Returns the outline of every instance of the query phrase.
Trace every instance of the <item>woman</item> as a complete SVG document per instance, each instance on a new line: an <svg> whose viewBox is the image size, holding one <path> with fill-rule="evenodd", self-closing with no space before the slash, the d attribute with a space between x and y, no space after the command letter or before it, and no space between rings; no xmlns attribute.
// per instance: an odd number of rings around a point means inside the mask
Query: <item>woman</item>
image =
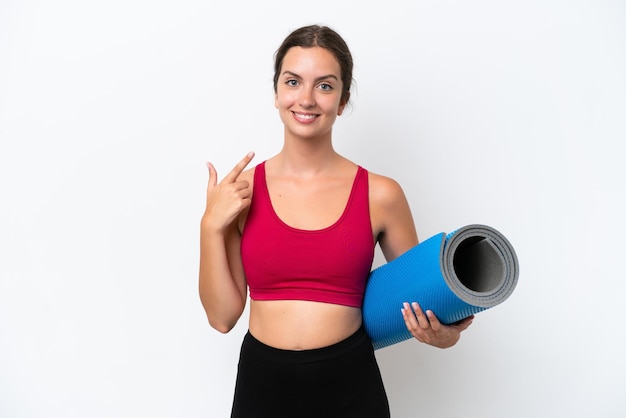
<svg viewBox="0 0 626 418"><path fill-rule="evenodd" d="M370 341L362 325L361 305L377 242L389 262L417 244L418 240L409 206L401 187L392 179L369 172L337 153L332 145L332 126L348 104L352 77L352 57L344 40L328 27L306 26L291 33L276 52L274 81L275 103L284 126L284 145L278 154L253 168L245 170L254 156L250 152L218 183L216 170L210 163L206 208L201 223L200 296L211 326L224 333L232 329L242 314L250 290L249 330L242 345L232 412L232 417L389 417L388 402ZM420 341L442 348L453 346L471 322L471 318L450 326L442 325L432 312L423 312L418 305L405 303L401 313L411 334Z"/></svg>

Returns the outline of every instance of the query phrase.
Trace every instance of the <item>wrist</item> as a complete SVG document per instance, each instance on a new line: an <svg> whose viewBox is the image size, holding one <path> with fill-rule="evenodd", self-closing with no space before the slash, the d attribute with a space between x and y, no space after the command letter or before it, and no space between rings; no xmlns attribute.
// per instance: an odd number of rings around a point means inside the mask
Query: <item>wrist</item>
<svg viewBox="0 0 626 418"><path fill-rule="evenodd" d="M200 226L202 235L215 236L225 236L226 227L222 225L216 224L212 218L206 215L204 215L201 220Z"/></svg>

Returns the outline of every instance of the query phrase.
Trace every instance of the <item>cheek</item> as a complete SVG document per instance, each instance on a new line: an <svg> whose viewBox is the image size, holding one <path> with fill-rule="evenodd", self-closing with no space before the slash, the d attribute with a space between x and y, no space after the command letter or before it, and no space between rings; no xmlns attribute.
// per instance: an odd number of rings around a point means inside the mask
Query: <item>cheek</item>
<svg viewBox="0 0 626 418"><path fill-rule="evenodd" d="M292 105L296 100L296 95L297 97L296 91L284 88L279 84L278 89L274 94L274 104L277 108L288 107Z"/></svg>
<svg viewBox="0 0 626 418"><path fill-rule="evenodd" d="M286 108L290 107L294 102L294 99L293 94L285 93L287 92L281 92L279 91L275 96L275 106L277 109Z"/></svg>
<svg viewBox="0 0 626 418"><path fill-rule="evenodd" d="M345 104L341 102L342 101L336 98L332 98L332 100L328 100L325 105L325 108L328 109L328 113L335 113L336 115L340 115L342 114L345 107Z"/></svg>

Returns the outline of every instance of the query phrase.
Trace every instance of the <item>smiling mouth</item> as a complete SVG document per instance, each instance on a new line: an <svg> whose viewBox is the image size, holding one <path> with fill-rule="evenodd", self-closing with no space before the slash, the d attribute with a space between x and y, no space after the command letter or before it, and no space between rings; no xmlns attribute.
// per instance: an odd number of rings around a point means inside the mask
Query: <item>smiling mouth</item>
<svg viewBox="0 0 626 418"><path fill-rule="evenodd" d="M303 114L295 112L292 112L296 120L297 120L304 123L308 123L313 121L320 115L314 114Z"/></svg>

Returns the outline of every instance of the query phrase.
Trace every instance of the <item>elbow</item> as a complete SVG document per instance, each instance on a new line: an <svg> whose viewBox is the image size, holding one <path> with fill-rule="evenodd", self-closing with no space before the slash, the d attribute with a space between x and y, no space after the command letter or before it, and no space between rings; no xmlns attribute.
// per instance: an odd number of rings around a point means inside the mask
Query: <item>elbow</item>
<svg viewBox="0 0 626 418"><path fill-rule="evenodd" d="M215 302L211 303L201 296L201 299L204 309L207 318L210 326L214 329L223 334L230 332L235 326L242 315L245 305L245 301L239 304L235 301L227 307Z"/></svg>
<svg viewBox="0 0 626 418"><path fill-rule="evenodd" d="M226 334L231 331L234 327L236 323L237 322L228 322L224 321L212 320L209 317L209 325L214 329L223 334Z"/></svg>
<svg viewBox="0 0 626 418"><path fill-rule="evenodd" d="M227 334L234 328L238 321L240 315L235 315L231 314L229 315L222 313L221 315L215 313L209 314L207 311L207 318L210 326L214 329L223 334Z"/></svg>

